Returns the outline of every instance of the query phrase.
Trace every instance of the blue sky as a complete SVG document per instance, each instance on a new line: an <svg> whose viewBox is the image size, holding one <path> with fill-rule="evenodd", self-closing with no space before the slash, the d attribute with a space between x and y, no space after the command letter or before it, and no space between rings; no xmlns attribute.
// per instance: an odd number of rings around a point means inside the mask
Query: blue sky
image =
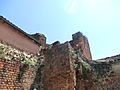
<svg viewBox="0 0 120 90"><path fill-rule="evenodd" d="M61 41L59 42L64 42L68 40L71 40L71 35L76 32L80 31L86 36L87 36L89 41L93 58L94 59L101 58L113 55L119 54L120 52L120 4L120 0L1 0L0 3L0 14L22 29L28 33L35 33L37 32L45 34L48 43L51 43L57 40Z"/></svg>

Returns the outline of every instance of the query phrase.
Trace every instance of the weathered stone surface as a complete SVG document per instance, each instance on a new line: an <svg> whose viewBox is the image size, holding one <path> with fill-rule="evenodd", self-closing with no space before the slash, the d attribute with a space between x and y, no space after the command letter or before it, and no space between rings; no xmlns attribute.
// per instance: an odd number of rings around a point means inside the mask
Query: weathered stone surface
<svg viewBox="0 0 120 90"><path fill-rule="evenodd" d="M70 42L72 46L75 50L80 49L81 49L81 51L85 57L89 60L92 60L92 57L89 45L88 40L81 32L78 32L72 35L73 40L71 41Z"/></svg>
<svg viewBox="0 0 120 90"><path fill-rule="evenodd" d="M13 46L2 44L0 42L0 90L29 90L31 85L32 84L36 74L36 72L39 66L41 61L38 57L38 56L28 53L21 51L12 47Z"/></svg>
<svg viewBox="0 0 120 90"><path fill-rule="evenodd" d="M16 49L9 45L4 46L8 49L3 49L4 44L0 44L3 46L1 47L0 48L0 90L52 90L120 90L120 55L118 55L101 59L94 61L93 62L90 50L90 49L87 38L81 33L80 32L73 34L73 40L61 44L59 43L61 42L57 41L52 44L46 44L46 38L44 35L38 34L32 36L38 39L41 44L37 57L35 54L35 57L38 59L32 58L34 55L25 53L18 50L16 52Z"/></svg>
<svg viewBox="0 0 120 90"><path fill-rule="evenodd" d="M109 57L102 59L101 59L96 62L101 63L101 65L100 66L96 66L100 69L95 71L97 72L100 71L97 76L100 76L96 79L99 81L95 84L96 89L95 87L95 90L100 90L98 89L105 90L103 89L110 90L120 90L120 55L116 55L116 56Z"/></svg>
<svg viewBox="0 0 120 90"><path fill-rule="evenodd" d="M6 89L12 90L17 89L18 90L22 90L22 87L21 82L17 77L19 73L19 72L20 63L18 62L13 62L0 59L0 90L8 90Z"/></svg>
<svg viewBox="0 0 120 90"><path fill-rule="evenodd" d="M74 71L73 66L71 60L72 60L70 56L70 48L71 48L69 43L67 42L65 43L60 45L56 45L48 49L45 53L45 59L43 71L43 76L42 80L43 84L43 90L74 90L75 88L74 75Z"/></svg>
<svg viewBox="0 0 120 90"><path fill-rule="evenodd" d="M38 33L30 35L37 40L38 41L40 41L38 42L42 45L40 46L45 46L46 44L46 38L43 34Z"/></svg>

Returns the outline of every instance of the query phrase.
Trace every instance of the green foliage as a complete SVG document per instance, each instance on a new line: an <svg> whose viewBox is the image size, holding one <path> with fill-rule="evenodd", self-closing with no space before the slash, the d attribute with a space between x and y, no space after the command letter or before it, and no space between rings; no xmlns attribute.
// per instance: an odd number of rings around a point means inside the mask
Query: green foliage
<svg viewBox="0 0 120 90"><path fill-rule="evenodd" d="M91 73L91 69L92 69L90 64L87 62L85 57L83 57L81 50L81 49L78 50L73 53L75 54L74 57L76 54L76 58L75 61L73 65L77 72L77 74L82 76L84 80L88 79Z"/></svg>

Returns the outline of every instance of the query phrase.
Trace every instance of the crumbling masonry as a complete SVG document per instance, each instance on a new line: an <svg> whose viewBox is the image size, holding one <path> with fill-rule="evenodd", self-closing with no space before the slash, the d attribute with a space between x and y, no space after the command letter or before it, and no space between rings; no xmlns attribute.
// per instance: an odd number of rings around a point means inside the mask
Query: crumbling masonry
<svg viewBox="0 0 120 90"><path fill-rule="evenodd" d="M120 55L115 56L102 59L98 60L92 60L91 54L88 41L87 39L82 33L78 32L79 33L73 34L73 40L65 42L66 43L61 44L58 41L50 45L46 45L44 49L43 50L42 48L40 53L44 54L43 55L41 67L38 70L37 74L36 75L36 79L34 79L34 82L31 87L31 90L33 90L33 88L36 88L38 90L119 90L120 88L120 64Z"/></svg>
<svg viewBox="0 0 120 90"><path fill-rule="evenodd" d="M92 56L90 50L89 44L87 38L80 32L78 32L72 35L72 40L61 44L58 40L52 44L46 44L46 37L42 34L37 33L32 35L30 35L26 33L19 28L8 21L4 18L0 16L0 90L120 90L120 55L118 55L101 59L97 60L92 60Z"/></svg>
<svg viewBox="0 0 120 90"><path fill-rule="evenodd" d="M75 34L73 34L73 40L65 42L66 43L60 44L58 41L54 43L49 45L44 42L40 47L39 52L37 55L27 54L27 52L22 52L6 44L1 42L0 47L0 59L1 57L0 66L0 89L3 90L119 90L120 88L120 59L120 55L115 56L102 59L94 61L92 59L90 50L87 38L84 36L79 32Z"/></svg>

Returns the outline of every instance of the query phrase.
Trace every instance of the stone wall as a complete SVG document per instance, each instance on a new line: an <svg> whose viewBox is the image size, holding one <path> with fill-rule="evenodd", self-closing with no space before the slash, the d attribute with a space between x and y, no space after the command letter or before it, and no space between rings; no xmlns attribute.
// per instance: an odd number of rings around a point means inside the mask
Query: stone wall
<svg viewBox="0 0 120 90"><path fill-rule="evenodd" d="M72 35L73 40L70 41L70 42L72 46L75 50L80 49L81 49L81 51L85 57L89 60L92 60L92 57L89 44L88 39L87 40L86 36L85 36L80 32L78 32Z"/></svg>
<svg viewBox="0 0 120 90"><path fill-rule="evenodd" d="M22 90L22 86L21 82L18 78L19 71L20 65L20 63L18 62L13 62L0 59L0 90L14 90L14 89L18 90Z"/></svg>
<svg viewBox="0 0 120 90"><path fill-rule="evenodd" d="M96 62L98 63L93 65L95 65L98 67L93 69L97 70L94 72L98 72L98 74L96 78L97 80L97 82L96 82L94 87L96 87L95 90L105 90L103 89L110 90L120 90L120 55L116 55L116 56L109 57L102 59L101 59ZM99 63L99 66L97 65ZM99 68L98 70L96 69Z"/></svg>
<svg viewBox="0 0 120 90"><path fill-rule="evenodd" d="M28 53L21 51L18 50L11 46L4 44L0 43L0 90L29 90L35 78L36 74L36 72L40 64L40 60L36 55Z"/></svg>
<svg viewBox="0 0 120 90"><path fill-rule="evenodd" d="M13 62L6 60L4 60L0 59L0 90L29 90L32 83L35 77L35 73L34 73L36 70L33 71L33 68L29 67L30 66L24 67L23 68L20 62L13 61Z"/></svg>
<svg viewBox="0 0 120 90"><path fill-rule="evenodd" d="M118 55L101 59L94 61L92 59L90 49L87 38L81 33L79 32L75 34L73 34L73 40L60 44L60 42L59 41L55 42L52 44L46 44L46 39L43 35L43 38L37 36L36 38L40 40L41 41L41 45L39 49L39 53L36 55L22 51L19 50L14 47L1 42L0 45L0 90L52 90L120 90L120 55Z"/></svg>
<svg viewBox="0 0 120 90"><path fill-rule="evenodd" d="M59 41L57 41L50 45L44 45L47 46L42 52L44 57L41 59L43 59L43 63L42 64L39 68L36 74L35 80L34 81L31 87L31 90L35 89L40 90L74 90L81 89L82 86L82 89L86 88L90 88L93 86L90 84L88 85L89 81L90 82L92 81L85 80L78 76L77 70L74 65L78 58L77 57L77 56L82 57L80 56L84 57L85 60L90 60L92 59L90 49L87 38L81 33L79 32L73 35L73 40L71 40L70 42L62 43L61 45ZM88 74L90 76L89 80L90 78L91 80L91 74ZM41 52L40 53L41 55Z"/></svg>
<svg viewBox="0 0 120 90"><path fill-rule="evenodd" d="M72 61L72 59L70 55L70 49L71 47L69 43L67 41L66 43L58 45L59 44L54 45L50 48L48 48L48 50L44 52L45 56L45 60L43 70L43 74L42 72L43 76L42 78L43 86L43 90L75 90L75 81L74 77L75 72L73 68Z"/></svg>

